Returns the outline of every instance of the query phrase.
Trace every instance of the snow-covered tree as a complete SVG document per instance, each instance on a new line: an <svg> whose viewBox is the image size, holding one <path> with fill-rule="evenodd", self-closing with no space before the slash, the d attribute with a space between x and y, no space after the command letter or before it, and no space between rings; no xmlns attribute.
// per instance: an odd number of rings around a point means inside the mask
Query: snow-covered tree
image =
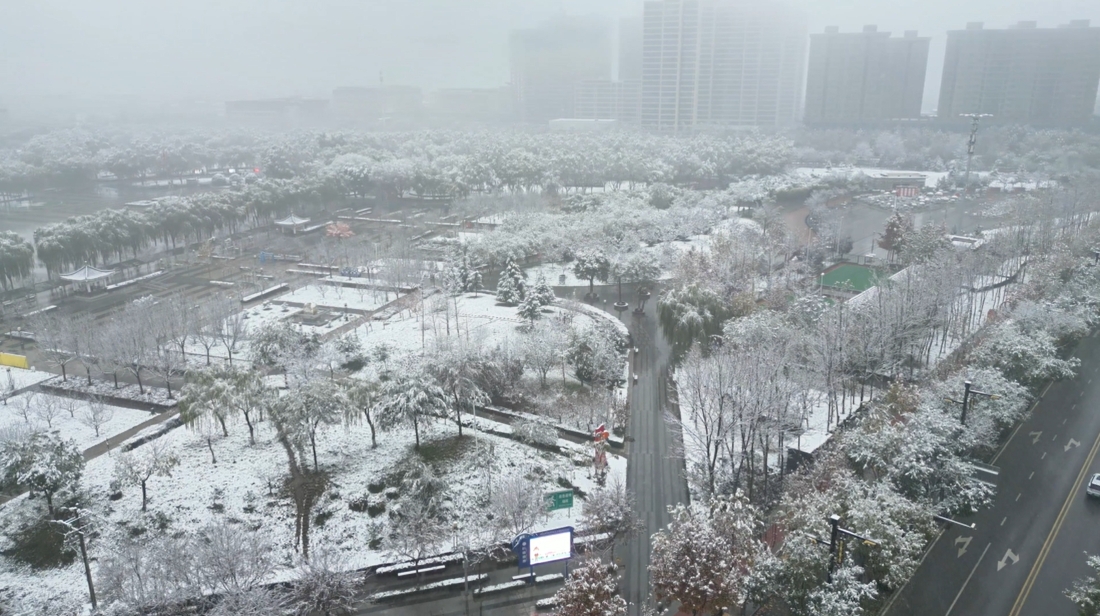
<svg viewBox="0 0 1100 616"><path fill-rule="evenodd" d="M1034 385L1047 380L1072 378L1081 361L1077 358L1061 359L1058 355L1054 337L1044 330L1038 329L1028 332L1023 331L1017 322L1010 320L993 325L984 335L981 342L971 354L972 359L980 365L997 368L1008 378L1027 385Z"/></svg>
<svg viewBox="0 0 1100 616"><path fill-rule="evenodd" d="M167 446L158 439L128 452L121 452L115 459L114 477L120 484L127 485L140 486L142 493L142 512L147 511L147 484L155 476L169 477L173 468L179 464L179 458L168 450Z"/></svg>
<svg viewBox="0 0 1100 616"><path fill-rule="evenodd" d="M534 293L529 293L525 299L521 301L518 310L518 316L523 319L529 322L528 327L533 327L535 322L542 317L542 310L543 306L539 298Z"/></svg>
<svg viewBox="0 0 1100 616"><path fill-rule="evenodd" d="M649 568L653 589L660 601L679 601L681 609L696 615L719 614L724 609L732 610L743 603L745 596L745 572L750 568L763 548L756 539L758 513L738 494L732 498L717 498L703 511L694 511L681 504L670 508L671 520L666 528L653 535Z"/></svg>
<svg viewBox="0 0 1100 616"><path fill-rule="evenodd" d="M617 477L607 485L588 493L584 501L581 522L581 526L596 533L603 533L609 536L608 544L611 550L611 558L614 559L614 546L619 540L629 537L642 530L644 526L636 513L636 504L633 494L627 490L621 478Z"/></svg>
<svg viewBox="0 0 1100 616"><path fill-rule="evenodd" d="M33 246L18 234L12 231L0 231L0 287L4 290L14 286L16 281L30 276L33 264L34 252Z"/></svg>
<svg viewBox="0 0 1100 616"><path fill-rule="evenodd" d="M481 376L499 368L494 360L459 340L460 341L442 346L428 363L426 367L449 397L460 437L462 434L462 415L464 407L468 412L475 413L477 407L489 404L491 400L489 394L480 386Z"/></svg>
<svg viewBox="0 0 1100 616"><path fill-rule="evenodd" d="M28 440L4 442L0 450L0 474L9 485L17 485L28 489L33 493L40 493L45 497L49 516L54 516L54 496L63 490L75 487L79 482L85 466L84 456L74 441L62 439L57 432L38 432L32 434Z"/></svg>
<svg viewBox="0 0 1100 616"><path fill-rule="evenodd" d="M510 305L515 305L521 303L527 296L526 275L513 260L509 260L500 274L497 290L497 300L502 303Z"/></svg>
<svg viewBox="0 0 1100 616"><path fill-rule="evenodd" d="M195 546L196 569L205 587L219 593L232 594L241 593L263 584L274 571L276 565L270 540L266 534L253 530L244 529L223 520L200 529Z"/></svg>
<svg viewBox="0 0 1100 616"><path fill-rule="evenodd" d="M319 471L316 443L318 433L325 426L335 425L340 422L351 405L342 386L330 380L325 379L312 381L298 388L289 391L275 402L271 412L277 417L282 430L289 430L293 435L292 441L301 448L308 444L311 452L314 472Z"/></svg>
<svg viewBox="0 0 1100 616"><path fill-rule="evenodd" d="M359 418L365 420L371 432L371 448L377 448L377 432L382 429L383 425L378 423L377 417L379 406L381 402L381 383L373 378L349 380L347 384L347 395L349 403L348 409L349 413L345 415L345 422L356 423Z"/></svg>
<svg viewBox="0 0 1100 616"><path fill-rule="evenodd" d="M547 385L547 376L551 370L562 364L568 339L558 324L542 323L537 323L525 333L525 343L523 347L523 361L525 365L535 371L539 376L540 384L544 389Z"/></svg>
<svg viewBox="0 0 1100 616"><path fill-rule="evenodd" d="M534 286L530 289L529 295L534 297L540 307L553 304L556 298L554 291L547 281L544 274L540 272L535 282Z"/></svg>
<svg viewBox="0 0 1100 616"><path fill-rule="evenodd" d="M546 504L538 484L520 473L515 473L501 479L492 491L490 508L494 512L496 524L507 537L514 537L528 531L547 516Z"/></svg>
<svg viewBox="0 0 1100 616"><path fill-rule="evenodd" d="M616 576L608 572L608 566L596 558L590 558L573 567L563 587L556 592L553 599L557 607L556 613L562 616L626 616L627 604L624 598L619 595Z"/></svg>
<svg viewBox="0 0 1100 616"><path fill-rule="evenodd" d="M1100 616L1100 556L1086 554L1086 561L1091 573L1088 577L1075 580L1072 587L1064 592L1065 596L1076 605L1080 616Z"/></svg>
<svg viewBox="0 0 1100 616"><path fill-rule="evenodd" d="M297 616L307 616L320 613L326 616L349 613L355 602L359 584L354 573L348 571L349 567L345 559L335 549L315 550L308 558L304 556L298 568L297 576L291 587L291 603Z"/></svg>
<svg viewBox="0 0 1100 616"><path fill-rule="evenodd" d="M598 251L583 251L577 254L576 259L573 265L573 271L577 278L589 281L589 296L594 295L594 285L595 281L606 282L610 274L610 262L606 255L602 252Z"/></svg>
<svg viewBox="0 0 1100 616"><path fill-rule="evenodd" d="M423 366L410 364L394 373L393 377L381 386L378 414L379 424L389 427L411 424L414 429L416 450L420 448L420 423L446 413L448 406L447 395Z"/></svg>
<svg viewBox="0 0 1100 616"><path fill-rule="evenodd" d="M89 401L87 406L82 409L79 421L84 425L93 429L97 438L99 437L101 428L112 420L114 415L112 407L106 404L100 398L94 398Z"/></svg>

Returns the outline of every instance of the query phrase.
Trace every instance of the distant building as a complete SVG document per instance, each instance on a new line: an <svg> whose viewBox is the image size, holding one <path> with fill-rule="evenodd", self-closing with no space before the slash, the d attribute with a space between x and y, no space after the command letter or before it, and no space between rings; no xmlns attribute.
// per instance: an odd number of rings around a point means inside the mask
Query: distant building
<svg viewBox="0 0 1100 616"><path fill-rule="evenodd" d="M434 119L457 123L499 123L509 121L512 117L512 97L510 88L456 88L436 90L429 95L426 102L426 111Z"/></svg>
<svg viewBox="0 0 1100 616"><path fill-rule="evenodd" d="M568 119L557 119L549 121L549 127L552 132L599 132L613 130L618 126L618 121L611 119L579 119L572 118Z"/></svg>
<svg viewBox="0 0 1100 616"><path fill-rule="evenodd" d="M371 87L345 87L337 88L333 91L332 108L334 114L343 119L367 121L382 121L392 118L407 118L420 116L423 109L423 96L420 88L409 86L382 85Z"/></svg>
<svg viewBox="0 0 1100 616"><path fill-rule="evenodd" d="M226 114L228 118L237 120L276 119L322 119L328 111L328 101L323 99L281 98L270 99L230 101L225 103Z"/></svg>
<svg viewBox="0 0 1100 616"><path fill-rule="evenodd" d="M827 28L824 34L811 34L806 86L805 123L815 125L860 125L900 119L920 119L930 38L918 37L916 31L907 31L902 38L892 38L888 32L880 32L871 24L858 33L840 33L836 27Z"/></svg>
<svg viewBox="0 0 1100 616"><path fill-rule="evenodd" d="M802 16L780 3L766 3L749 0L648 0L644 6L642 110L642 125L661 131L677 131L733 127L773 127L793 124L800 119L805 65L806 27Z"/></svg>
<svg viewBox="0 0 1100 616"><path fill-rule="evenodd" d="M629 17L620 19L618 33L619 52L618 57L618 81L631 81L636 80L640 82L642 78L643 54L643 17Z"/></svg>
<svg viewBox="0 0 1100 616"><path fill-rule="evenodd" d="M511 75L515 111L519 121L542 124L553 119L573 117L574 89L578 83L587 80L609 80L612 76L612 48L608 23L592 18L563 17L549 22L538 28L513 31L511 39Z"/></svg>
<svg viewBox="0 0 1100 616"><path fill-rule="evenodd" d="M637 80L619 81L597 80L579 82L575 89L574 112L573 117L580 119L613 119L625 124L637 124L640 120L641 82Z"/></svg>
<svg viewBox="0 0 1100 616"><path fill-rule="evenodd" d="M938 108L939 121L950 123L964 121L959 114L984 113L993 115L991 121L999 123L1023 123L1044 126L1076 126L1088 122L1094 112L1100 80L1100 28L1090 26L1088 20L1078 20L1057 28L1039 29L1034 22L1021 22L1009 29L985 30L981 22L969 23L965 30L949 31Z"/></svg>

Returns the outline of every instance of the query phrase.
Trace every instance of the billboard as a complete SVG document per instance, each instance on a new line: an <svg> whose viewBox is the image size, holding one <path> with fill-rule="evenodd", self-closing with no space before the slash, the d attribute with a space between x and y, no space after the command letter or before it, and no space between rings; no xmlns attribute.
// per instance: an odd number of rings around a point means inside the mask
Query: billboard
<svg viewBox="0 0 1100 616"><path fill-rule="evenodd" d="M518 566L527 567L570 559L572 555L573 539L573 527L564 527L531 535L521 534L514 539L511 546L518 558Z"/></svg>
<svg viewBox="0 0 1100 616"><path fill-rule="evenodd" d="M529 539L529 564L533 566L568 559L572 557L572 529L566 528L552 533L533 536Z"/></svg>

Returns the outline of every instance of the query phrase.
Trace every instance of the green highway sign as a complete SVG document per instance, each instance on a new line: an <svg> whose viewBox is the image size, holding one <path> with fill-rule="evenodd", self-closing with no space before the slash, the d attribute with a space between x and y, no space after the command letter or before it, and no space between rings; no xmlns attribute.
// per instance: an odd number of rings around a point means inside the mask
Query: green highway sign
<svg viewBox="0 0 1100 616"><path fill-rule="evenodd" d="M573 507L574 494L572 490L564 490L546 494L545 497L547 505L548 511L564 509L569 509Z"/></svg>

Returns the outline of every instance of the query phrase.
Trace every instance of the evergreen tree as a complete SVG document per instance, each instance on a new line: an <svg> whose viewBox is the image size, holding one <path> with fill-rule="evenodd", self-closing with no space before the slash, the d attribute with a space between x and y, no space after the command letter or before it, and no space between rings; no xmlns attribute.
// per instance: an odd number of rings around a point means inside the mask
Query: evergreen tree
<svg viewBox="0 0 1100 616"><path fill-rule="evenodd" d="M514 305L521 303L527 296L527 291L525 279L525 275L514 261L510 258L500 275L500 279L498 283L497 298L500 302L507 304Z"/></svg>

